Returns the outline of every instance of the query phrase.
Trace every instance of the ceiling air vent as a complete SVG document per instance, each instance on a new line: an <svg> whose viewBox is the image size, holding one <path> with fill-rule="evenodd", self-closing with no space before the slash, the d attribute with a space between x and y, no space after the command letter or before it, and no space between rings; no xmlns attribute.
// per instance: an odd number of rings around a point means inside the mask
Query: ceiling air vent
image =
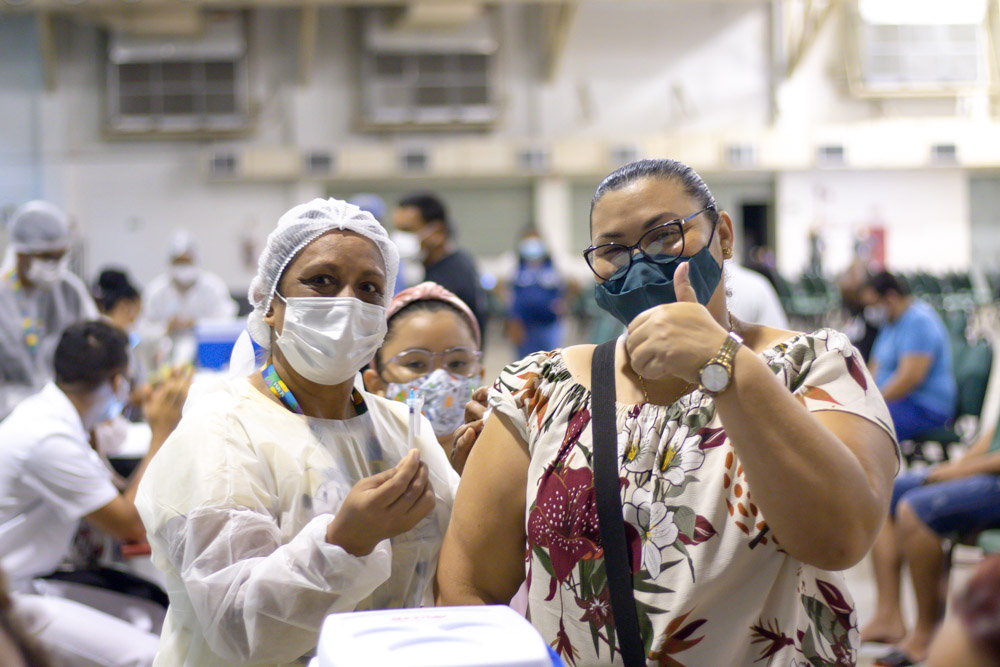
<svg viewBox="0 0 1000 667"><path fill-rule="evenodd" d="M517 155L517 163L520 168L526 171L533 172L538 172L543 171L548 167L549 161L549 155L544 149L538 148L530 148L519 151Z"/></svg>
<svg viewBox="0 0 1000 667"><path fill-rule="evenodd" d="M402 170L411 172L422 171L427 171L429 164L429 157L425 148L406 148L400 154L400 165Z"/></svg>
<svg viewBox="0 0 1000 667"><path fill-rule="evenodd" d="M610 147L609 156L609 160L615 167L631 163L639 159L639 150L635 145L618 145Z"/></svg>
<svg viewBox="0 0 1000 667"><path fill-rule="evenodd" d="M334 162L332 154L325 151L314 151L306 154L304 164L306 172L311 175L317 176L330 174L333 170Z"/></svg>
<svg viewBox="0 0 1000 667"><path fill-rule="evenodd" d="M229 151L223 151L212 154L209 161L209 174L214 177L219 178L230 178L236 176L238 167L238 159L236 153Z"/></svg>
<svg viewBox="0 0 1000 667"><path fill-rule="evenodd" d="M756 152L755 147L751 144L734 143L726 146L724 152L725 163L730 167L735 168L749 168L755 166L756 162Z"/></svg>
<svg viewBox="0 0 1000 667"><path fill-rule="evenodd" d="M838 144L820 145L817 150L817 161L820 166L841 166L845 164L845 151L843 146Z"/></svg>
<svg viewBox="0 0 1000 667"><path fill-rule="evenodd" d="M957 148L955 144L934 144L931 148L931 163L937 165L954 165L958 163L957 154Z"/></svg>

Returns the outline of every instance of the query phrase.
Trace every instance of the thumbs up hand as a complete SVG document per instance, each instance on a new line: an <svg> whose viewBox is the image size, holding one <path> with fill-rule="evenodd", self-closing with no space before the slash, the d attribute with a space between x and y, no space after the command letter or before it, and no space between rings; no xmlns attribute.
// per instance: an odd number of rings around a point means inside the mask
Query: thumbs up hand
<svg viewBox="0 0 1000 667"><path fill-rule="evenodd" d="M626 347L633 370L645 379L654 380L675 376L689 382L698 382L700 368L719 351L728 333L698 301L689 277L690 265L683 261L674 271L673 283L677 302L654 307L638 315L628 326Z"/></svg>

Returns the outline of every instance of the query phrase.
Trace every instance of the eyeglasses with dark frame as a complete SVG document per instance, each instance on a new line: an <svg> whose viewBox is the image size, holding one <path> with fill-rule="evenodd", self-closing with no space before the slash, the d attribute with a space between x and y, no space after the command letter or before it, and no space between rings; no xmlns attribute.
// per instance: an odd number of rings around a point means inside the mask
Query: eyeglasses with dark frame
<svg viewBox="0 0 1000 667"><path fill-rule="evenodd" d="M611 243L588 247L583 253L585 260L592 271L599 279L606 280L625 267L630 268L634 260L636 249L649 260L655 263L668 266L677 261L684 252L685 231L683 225L702 213L715 208L714 206L708 206L684 218L672 220L652 228L645 232L634 245Z"/></svg>

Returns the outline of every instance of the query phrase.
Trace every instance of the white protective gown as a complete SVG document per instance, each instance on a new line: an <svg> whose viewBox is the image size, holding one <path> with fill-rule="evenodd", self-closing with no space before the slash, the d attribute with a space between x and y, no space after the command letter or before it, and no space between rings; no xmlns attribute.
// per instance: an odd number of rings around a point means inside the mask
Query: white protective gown
<svg viewBox="0 0 1000 667"><path fill-rule="evenodd" d="M163 274L153 279L143 293L143 298L145 310L144 315L149 322L165 326L172 317L199 319L226 318L235 316L238 308L223 280L217 275L200 269L197 278L189 289L182 291L177 288L168 274Z"/></svg>
<svg viewBox="0 0 1000 667"><path fill-rule="evenodd" d="M380 543L370 555L358 558L325 541L326 528L355 482L396 464L407 453L407 406L363 393L368 412L344 421L313 418L293 414L242 379L231 380L190 400L181 423L153 460L140 485L136 502L148 532L155 565L166 573L170 601L156 664L161 667L295 664L316 647L320 625L328 613L368 609L417 606L429 600L439 550L449 519L458 479L425 419L415 443L428 467L436 498L436 510L409 532Z"/></svg>
<svg viewBox="0 0 1000 667"><path fill-rule="evenodd" d="M0 420L4 417L23 399L37 392L54 374L52 363L55 349L64 330L78 321L97 319L98 311L86 287L78 277L68 272L51 288L20 289L16 288L16 278L7 265L0 269ZM33 352L25 340L29 331L38 336L37 347ZM26 328L25 322L36 324L30 329Z"/></svg>

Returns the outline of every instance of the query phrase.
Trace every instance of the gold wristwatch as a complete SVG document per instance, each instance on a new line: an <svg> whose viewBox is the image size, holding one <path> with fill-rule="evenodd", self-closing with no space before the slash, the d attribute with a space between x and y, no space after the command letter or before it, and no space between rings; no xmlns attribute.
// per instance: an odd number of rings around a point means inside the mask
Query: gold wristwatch
<svg viewBox="0 0 1000 667"><path fill-rule="evenodd" d="M730 331L718 353L703 366L699 371L701 390L710 395L714 396L727 388L731 380L735 355L744 340L734 332Z"/></svg>

